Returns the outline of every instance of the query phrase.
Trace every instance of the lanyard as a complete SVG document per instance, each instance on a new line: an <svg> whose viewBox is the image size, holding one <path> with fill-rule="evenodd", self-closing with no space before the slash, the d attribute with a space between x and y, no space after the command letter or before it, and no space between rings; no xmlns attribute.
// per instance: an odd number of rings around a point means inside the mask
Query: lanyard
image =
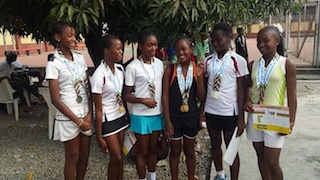
<svg viewBox="0 0 320 180"><path fill-rule="evenodd" d="M182 66L179 64L177 67L177 76L179 88L181 93L182 93L190 89L191 86L193 81L193 67L192 63L190 63L188 68L186 80L184 77L182 71Z"/></svg>
<svg viewBox="0 0 320 180"><path fill-rule="evenodd" d="M212 60L212 72L215 77L220 76L222 79L222 74L225 68L227 63L227 59L230 58L231 54L231 52L229 51L226 53L225 54L222 59L222 63L218 71L215 71L216 62L215 62L217 58L218 60L218 54L216 53L213 55Z"/></svg>
<svg viewBox="0 0 320 180"><path fill-rule="evenodd" d="M271 75L277 62L278 62L280 56L277 54L276 54L271 61L266 69L265 68L265 60L261 57L258 65L257 78L257 87L259 87L263 85L267 85Z"/></svg>
<svg viewBox="0 0 320 180"><path fill-rule="evenodd" d="M142 59L140 59L142 66L143 69L146 73L148 78L148 82L152 84L154 84L156 76L155 65L154 66L154 61L152 58L151 63L153 71L153 77L151 77L149 73L145 68L144 63Z"/></svg>
<svg viewBox="0 0 320 180"><path fill-rule="evenodd" d="M116 72L116 70L114 74L112 72L110 68L106 63L104 60L103 63L107 70L107 72L111 80L113 85L114 85L115 90L115 94L121 93L120 81L118 77L117 79Z"/></svg>

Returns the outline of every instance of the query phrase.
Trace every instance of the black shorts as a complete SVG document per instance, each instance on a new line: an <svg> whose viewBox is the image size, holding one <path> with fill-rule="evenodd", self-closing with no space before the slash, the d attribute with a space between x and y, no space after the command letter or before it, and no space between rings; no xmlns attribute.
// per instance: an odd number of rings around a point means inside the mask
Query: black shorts
<svg viewBox="0 0 320 180"><path fill-rule="evenodd" d="M195 138L200 128L199 121L199 115L198 113L194 113L194 114L180 116L178 115L171 115L170 117L172 124L174 128L174 133L172 137L172 140L178 140L182 138L182 136L185 136L186 138L193 139Z"/></svg>
<svg viewBox="0 0 320 180"><path fill-rule="evenodd" d="M215 115L207 113L205 113L205 116L207 120L208 128L215 130L233 131L237 124L237 122L238 116L234 115L235 116L225 116Z"/></svg>
<svg viewBox="0 0 320 180"><path fill-rule="evenodd" d="M102 123L102 135L103 137L107 137L117 133L128 127L128 121L126 115L123 116L110 122L106 121ZM107 119L106 116L105 119Z"/></svg>

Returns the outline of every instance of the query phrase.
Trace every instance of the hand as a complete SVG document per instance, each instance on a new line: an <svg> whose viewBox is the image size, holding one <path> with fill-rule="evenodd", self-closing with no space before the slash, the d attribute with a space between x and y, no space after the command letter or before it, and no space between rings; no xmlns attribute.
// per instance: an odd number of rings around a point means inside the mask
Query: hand
<svg viewBox="0 0 320 180"><path fill-rule="evenodd" d="M208 128L203 126L203 122L206 123L207 126L207 120L204 114L201 113L199 120L200 126L202 128Z"/></svg>
<svg viewBox="0 0 320 180"><path fill-rule="evenodd" d="M246 102L244 105L244 109L245 111L250 113L254 112L254 110L252 106L252 102L250 101Z"/></svg>
<svg viewBox="0 0 320 180"><path fill-rule="evenodd" d="M196 72L197 77L202 77L204 74L204 67L203 62L202 60L199 64L198 63L196 69L197 67Z"/></svg>
<svg viewBox="0 0 320 180"><path fill-rule="evenodd" d="M81 130L83 131L87 131L91 129L92 127L91 122L90 122L83 120L83 122L81 126L80 127Z"/></svg>
<svg viewBox="0 0 320 180"><path fill-rule="evenodd" d="M165 124L165 137L167 141L171 141L171 139L174 133L174 129L172 124L173 123L169 122Z"/></svg>
<svg viewBox="0 0 320 180"><path fill-rule="evenodd" d="M236 137L240 137L243 133L245 128L245 124L244 120L239 120L238 118L237 123L238 129Z"/></svg>
<svg viewBox="0 0 320 180"><path fill-rule="evenodd" d="M148 107L149 108L155 108L157 106L157 102L155 100L151 98L144 98L142 102L142 103Z"/></svg>
<svg viewBox="0 0 320 180"><path fill-rule="evenodd" d="M278 135L283 136L285 136L291 134L293 129L294 123L292 122L290 122L290 133L289 134L279 133L278 134Z"/></svg>
<svg viewBox="0 0 320 180"><path fill-rule="evenodd" d="M106 154L109 152L108 149L108 147L106 142L103 138L99 139L101 138L97 139L99 146L103 153Z"/></svg>
<svg viewBox="0 0 320 180"><path fill-rule="evenodd" d="M89 113L82 119L85 121L87 121L91 123L92 119L92 115L93 114Z"/></svg>

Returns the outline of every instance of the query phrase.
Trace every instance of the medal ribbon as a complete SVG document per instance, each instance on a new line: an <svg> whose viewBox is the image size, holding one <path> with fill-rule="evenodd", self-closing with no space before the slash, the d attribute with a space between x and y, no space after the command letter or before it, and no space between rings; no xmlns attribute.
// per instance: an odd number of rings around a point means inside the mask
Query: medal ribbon
<svg viewBox="0 0 320 180"><path fill-rule="evenodd" d="M75 67L71 66L64 56L61 51L58 51L59 54L62 59L62 60L67 67L69 71L72 75L73 79L73 83L75 91L78 97L80 93L81 84L86 89L88 89L88 78L85 73L82 78L81 76L80 78L81 74L80 75L81 64L80 66L77 62L73 61L75 65Z"/></svg>
<svg viewBox="0 0 320 180"><path fill-rule="evenodd" d="M123 101L122 98L122 93L120 89L121 89L120 85L120 81L119 78L116 77L116 72L113 74L110 68L106 63L104 60L103 63L107 70L107 74L108 73L113 85L115 89L115 93L117 101L119 105L119 106L124 107Z"/></svg>
<svg viewBox="0 0 320 180"><path fill-rule="evenodd" d="M213 85L213 90L217 91L221 90L220 89L222 78L222 74L225 68L227 63L227 59L231 56L231 52L229 50L223 57L221 66L220 67L218 71L215 70L216 62L215 62L218 58L218 54L216 53L213 55L212 60L212 72L215 77Z"/></svg>
<svg viewBox="0 0 320 180"><path fill-rule="evenodd" d="M266 89L268 82L272 73L274 69L276 64L278 61L280 57L277 53L270 62L266 69L265 68L265 60L261 57L258 65L257 78L257 85L259 93L259 102L263 102Z"/></svg>
<svg viewBox="0 0 320 180"><path fill-rule="evenodd" d="M190 95L190 90L193 80L193 65L191 62L188 67L188 69L186 79L184 77L182 71L182 66L179 64L178 63L177 70L177 75L178 83L182 98L182 104L186 105L188 104L188 100Z"/></svg>
<svg viewBox="0 0 320 180"><path fill-rule="evenodd" d="M156 89L155 83L156 73L155 68L154 61L152 58L151 63L153 71L153 77L150 76L149 72L145 69L143 60L141 58L140 61L141 61L143 70L146 72L148 79L148 84L150 93L153 98L155 97L155 87Z"/></svg>

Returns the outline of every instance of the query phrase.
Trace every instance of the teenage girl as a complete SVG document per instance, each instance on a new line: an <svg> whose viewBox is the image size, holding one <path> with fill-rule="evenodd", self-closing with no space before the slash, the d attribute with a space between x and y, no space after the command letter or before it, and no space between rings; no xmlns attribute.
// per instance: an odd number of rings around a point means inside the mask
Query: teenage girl
<svg viewBox="0 0 320 180"><path fill-rule="evenodd" d="M141 52L141 56L137 59L133 60L126 68L125 83L124 97L127 102L133 103L130 125L130 129L134 132L137 139L135 146L137 146L136 162L136 166L139 177L139 179L146 179L146 167L147 165L149 180L156 180L156 175L155 171L157 156L157 144L160 133L164 126L163 118L161 114L162 112L161 102L162 88L162 79L164 70L162 61L155 57L155 55L158 45L156 36L151 31L143 31L139 33L138 40L138 47ZM134 88L134 93L131 92Z"/></svg>
<svg viewBox="0 0 320 180"><path fill-rule="evenodd" d="M263 56L258 60L254 61L249 64L250 78L248 78L248 93L245 106L245 110L249 112L247 126L247 138L252 141L257 155L260 172L263 179L275 179L279 180L283 179L282 171L279 165L279 156L284 143L284 135L275 132L254 130L253 125L251 111L253 113L252 104L262 104L280 106L284 105L285 90L287 90L287 96L289 109L290 123L290 129L292 130L295 120L297 104L296 93L296 69L294 63L282 55L284 54L283 41L280 32L276 26L267 26L259 31L257 39L257 46Z"/></svg>
<svg viewBox="0 0 320 180"><path fill-rule="evenodd" d="M214 179L217 180L222 180L227 179L223 169L221 144L222 142L222 137L221 133L223 133L224 143L228 146L236 126L238 126L237 136L240 136L243 132L245 126L244 117L243 106L245 98L245 77L248 73L246 60L235 52L229 51L229 45L232 38L232 27L226 23L218 23L213 29L211 34L212 44L215 50L215 53L207 57L205 61L205 69L207 84L207 90L205 102L203 106L203 113L200 114L200 121L207 121L208 131L211 139L212 151L212 157L215 168L217 174ZM238 179L239 167L239 160L238 154L233 164L230 168L231 174L231 179L235 180ZM215 172L212 165L211 172Z"/></svg>
<svg viewBox="0 0 320 180"><path fill-rule="evenodd" d="M171 176L173 180L178 180L178 167L182 144L183 141L183 150L186 156L188 175L188 180L193 180L195 175L195 164L196 164L194 147L195 139L200 127L199 124L199 116L200 110L197 105L197 99L203 100L205 95L203 72L203 64L196 65L196 63L191 62L192 48L192 43L187 37L183 37L176 40L174 44L175 52L179 62L166 68L163 80L163 94L162 98L165 123L166 137L170 142L171 145L170 158L169 157L171 172Z"/></svg>
<svg viewBox="0 0 320 180"><path fill-rule="evenodd" d="M113 35L106 35L100 41L100 48L103 50L104 58L92 76L91 85L95 107L96 123L95 122L97 140L103 153L107 153L108 149L110 153L110 161L108 167L108 180L119 180L123 179L123 162L122 149L124 140L125 130L128 126L128 123L126 115L125 103L122 99L122 92L124 81L124 71L121 65L115 63L121 61L123 52L122 49L122 43L119 38Z"/></svg>
<svg viewBox="0 0 320 180"><path fill-rule="evenodd" d="M46 78L49 82L49 86L52 102L58 110L55 117L54 140L59 140L64 143L65 151L65 157L64 176L66 180L73 179L84 179L86 171L89 153L89 149L91 138L92 103L90 99L90 87L88 77L86 73L87 69L88 69L84 58L81 54L70 51L75 48L76 40L75 36L76 34L75 29L68 23L64 21L59 21L54 24L53 30L54 39L57 44L54 55L49 58L46 69Z"/></svg>

